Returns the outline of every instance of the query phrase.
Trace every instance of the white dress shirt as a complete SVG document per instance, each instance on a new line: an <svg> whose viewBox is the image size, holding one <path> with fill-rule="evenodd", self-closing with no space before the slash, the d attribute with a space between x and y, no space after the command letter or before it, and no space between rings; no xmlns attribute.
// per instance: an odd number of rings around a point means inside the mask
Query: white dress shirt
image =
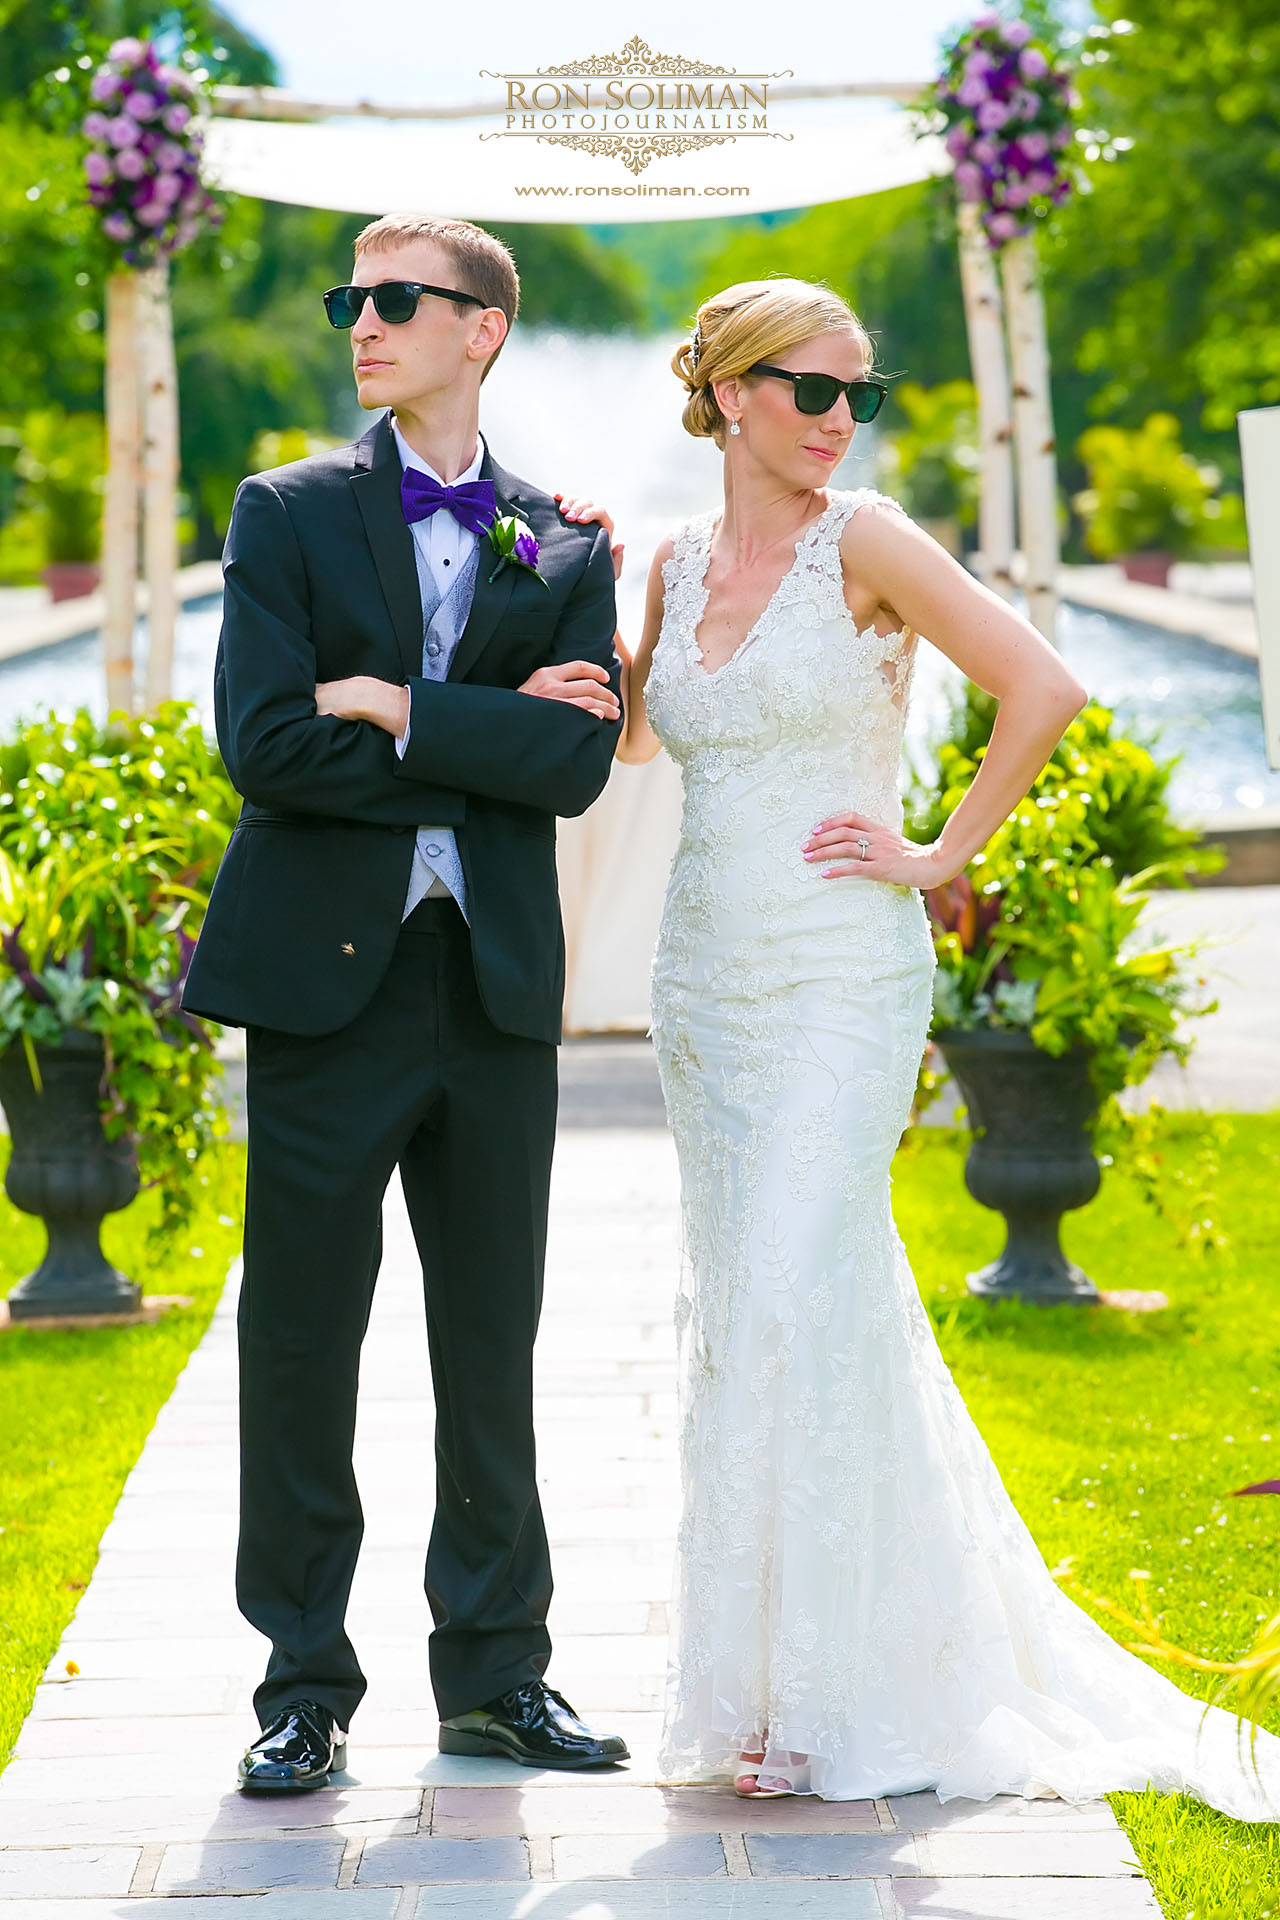
<svg viewBox="0 0 1280 1920"><path fill-rule="evenodd" d="M446 508L442 508L427 518L416 522L411 526L420 580L425 573L434 583L436 591L432 598L443 597L449 590L461 564L467 560L477 544L478 536L460 525ZM478 439L474 458L465 470L448 483L420 456L410 447L393 419L392 427L395 444L403 469L414 469L432 478L440 485L456 485L478 479L484 454L483 442Z"/></svg>
<svg viewBox="0 0 1280 1920"><path fill-rule="evenodd" d="M458 523L446 508L439 508L435 513L410 525L423 604L441 598L449 592L461 566L465 564L476 547L479 536ZM483 442L478 438L474 457L466 469L448 483L410 447L393 418L392 433L403 471L411 468L429 476L442 485L455 485L479 478L484 452ZM418 845L424 863L431 865L431 845L451 843L455 837L449 829L419 830ZM450 887L437 874L426 897L452 897ZM409 739L410 724L407 720L404 732L396 741L396 751L402 759ZM465 914L465 900L457 901Z"/></svg>

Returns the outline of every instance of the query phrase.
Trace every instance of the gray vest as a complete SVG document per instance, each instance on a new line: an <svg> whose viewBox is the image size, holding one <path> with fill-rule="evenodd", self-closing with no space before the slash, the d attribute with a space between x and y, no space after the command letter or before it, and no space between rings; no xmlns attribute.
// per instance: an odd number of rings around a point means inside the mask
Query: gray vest
<svg viewBox="0 0 1280 1920"><path fill-rule="evenodd" d="M415 546L424 623L423 679L444 681L470 613L483 542L478 541L470 557L462 564L446 595L440 597L429 568ZM413 863L403 917L407 917L427 894L449 893L467 917L466 883L453 829L421 827L417 831Z"/></svg>

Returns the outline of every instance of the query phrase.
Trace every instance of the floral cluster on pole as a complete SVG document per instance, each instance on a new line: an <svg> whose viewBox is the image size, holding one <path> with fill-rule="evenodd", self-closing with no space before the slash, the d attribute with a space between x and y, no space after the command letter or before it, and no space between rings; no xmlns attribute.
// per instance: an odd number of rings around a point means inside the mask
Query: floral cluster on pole
<svg viewBox="0 0 1280 1920"><path fill-rule="evenodd" d="M928 100L933 124L945 123L945 147L955 162L954 177L961 199L976 204L989 245L995 250L1031 231L1034 223L1068 198L1074 186L1067 159L1073 140L1072 110L1078 103L1069 69L1023 20L1006 21L985 12L944 48L944 68Z"/></svg>
<svg viewBox="0 0 1280 1920"><path fill-rule="evenodd" d="M80 128L91 144L83 160L90 202L102 212L102 232L108 241L121 248L124 264L137 265L170 255L191 243L205 228L219 225L223 214L201 181L202 132L198 117L198 77L160 60L153 43L136 38L117 39L90 82L91 107Z"/></svg>

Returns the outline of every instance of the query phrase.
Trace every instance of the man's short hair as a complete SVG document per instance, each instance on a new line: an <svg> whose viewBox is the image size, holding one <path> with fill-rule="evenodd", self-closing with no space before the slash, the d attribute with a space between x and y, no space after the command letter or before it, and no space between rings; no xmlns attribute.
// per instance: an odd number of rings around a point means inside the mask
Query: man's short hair
<svg viewBox="0 0 1280 1920"><path fill-rule="evenodd" d="M511 326L519 307L519 279L515 261L505 243L483 229L465 220L409 215L387 215L372 222L357 235L354 245L355 258L419 241L435 244L449 257L455 268L458 290L480 299L485 306L500 308ZM497 356L496 351L484 365L486 376Z"/></svg>

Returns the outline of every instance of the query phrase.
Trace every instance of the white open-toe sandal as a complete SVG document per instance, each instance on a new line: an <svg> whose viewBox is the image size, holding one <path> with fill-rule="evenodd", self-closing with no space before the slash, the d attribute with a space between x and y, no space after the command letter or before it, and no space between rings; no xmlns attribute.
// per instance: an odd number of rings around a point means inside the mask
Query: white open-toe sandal
<svg viewBox="0 0 1280 1920"><path fill-rule="evenodd" d="M789 1783L777 1776L767 1775L760 1777L766 1754L743 1753L733 1783L735 1793L742 1798L765 1798L784 1797L793 1794L794 1790Z"/></svg>

